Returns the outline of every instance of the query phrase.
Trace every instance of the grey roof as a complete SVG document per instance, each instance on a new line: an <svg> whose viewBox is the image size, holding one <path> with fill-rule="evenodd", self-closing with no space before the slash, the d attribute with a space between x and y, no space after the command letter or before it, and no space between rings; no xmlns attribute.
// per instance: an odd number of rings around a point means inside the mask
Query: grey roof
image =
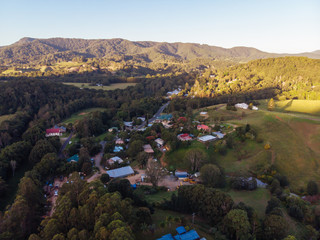
<svg viewBox="0 0 320 240"><path fill-rule="evenodd" d="M120 168L119 168L107 171L106 171L108 175L112 178L114 178L125 177L129 175L134 174L134 172L132 168L130 167L132 166L128 166Z"/></svg>

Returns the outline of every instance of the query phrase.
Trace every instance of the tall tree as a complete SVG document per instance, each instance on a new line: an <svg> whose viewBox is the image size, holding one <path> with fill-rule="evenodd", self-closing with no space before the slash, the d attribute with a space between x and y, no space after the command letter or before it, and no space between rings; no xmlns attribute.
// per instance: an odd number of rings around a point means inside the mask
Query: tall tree
<svg viewBox="0 0 320 240"><path fill-rule="evenodd" d="M146 174L150 180L153 186L157 186L159 181L164 177L166 173L159 163L153 160L150 160L147 165Z"/></svg>

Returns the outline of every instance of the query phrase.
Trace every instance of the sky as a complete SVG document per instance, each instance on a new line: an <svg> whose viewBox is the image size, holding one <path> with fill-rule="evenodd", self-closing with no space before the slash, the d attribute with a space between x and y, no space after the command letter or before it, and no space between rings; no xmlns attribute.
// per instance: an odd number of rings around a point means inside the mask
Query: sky
<svg viewBox="0 0 320 240"><path fill-rule="evenodd" d="M296 53L320 50L320 0L170 0L46 0L0 0L0 46L9 45L24 37L43 38L58 37L96 39L123 38L134 41L187 42L199 43L229 48L237 46L244 46L257 48L264 51L278 53Z"/></svg>

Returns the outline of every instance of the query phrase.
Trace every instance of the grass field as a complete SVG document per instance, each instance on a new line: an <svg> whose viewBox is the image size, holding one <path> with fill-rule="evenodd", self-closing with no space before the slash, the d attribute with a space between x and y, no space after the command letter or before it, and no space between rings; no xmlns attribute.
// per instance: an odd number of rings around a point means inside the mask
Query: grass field
<svg viewBox="0 0 320 240"><path fill-rule="evenodd" d="M75 83L65 82L62 84L71 85L72 85L79 88L85 88L99 90L106 90L104 91L111 90L120 89L124 89L130 86L134 86L137 84L135 83L115 83L108 86L89 86L89 83Z"/></svg>
<svg viewBox="0 0 320 240"><path fill-rule="evenodd" d="M63 121L62 123L66 124L70 123L74 123L75 121L80 120L82 119L90 113L92 112L99 111L103 111L106 109L102 108L87 108L89 109L85 109L71 115L72 116L68 118Z"/></svg>
<svg viewBox="0 0 320 240"><path fill-rule="evenodd" d="M281 112L292 112L305 113L320 116L320 100L287 100L285 101L275 101L275 107L274 111ZM259 100L260 106L258 107L264 110L268 110L267 109L268 100Z"/></svg>
<svg viewBox="0 0 320 240"><path fill-rule="evenodd" d="M15 114L7 114L9 115L4 115L0 116L0 125L3 121L8 120L9 120L14 117Z"/></svg>
<svg viewBox="0 0 320 240"><path fill-rule="evenodd" d="M259 218L263 218L265 214L265 209L267 205L267 202L270 200L271 196L269 190L261 188L257 188L256 190L250 191L239 191L231 190L227 193L231 196L235 203L243 202L244 203L249 206L250 206L255 209L259 217Z"/></svg>
<svg viewBox="0 0 320 240"><path fill-rule="evenodd" d="M160 201L165 200L163 199L170 200L173 193L176 193L177 195L177 191L159 191L158 193L154 194L146 195L146 199L150 204Z"/></svg>

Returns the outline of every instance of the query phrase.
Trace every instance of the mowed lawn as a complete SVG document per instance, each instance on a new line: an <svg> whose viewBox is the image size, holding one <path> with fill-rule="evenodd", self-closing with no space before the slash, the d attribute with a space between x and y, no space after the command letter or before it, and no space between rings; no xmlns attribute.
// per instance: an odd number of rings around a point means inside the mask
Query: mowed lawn
<svg viewBox="0 0 320 240"><path fill-rule="evenodd" d="M177 191L160 191L156 193L155 194L145 195L146 199L146 201L150 203L151 204L156 202L161 201L165 199L166 200L170 200L172 195L175 193L177 196Z"/></svg>
<svg viewBox="0 0 320 240"><path fill-rule="evenodd" d="M79 83L63 82L63 84L70 85L80 88L85 88L99 90L106 90L104 91L111 90L120 89L124 89L130 86L134 86L138 83L115 83L108 86L90 86L89 83Z"/></svg>
<svg viewBox="0 0 320 240"><path fill-rule="evenodd" d="M285 112L292 112L305 113L320 116L320 100L286 100L284 101L275 101L275 107L274 111ZM268 100L259 100L260 104L262 104L258 107L264 110L267 110Z"/></svg>
<svg viewBox="0 0 320 240"><path fill-rule="evenodd" d="M80 120L87 116L89 113L97 111L103 111L106 109L104 108L87 108L89 109L85 109L71 115L72 116L68 118L63 121L62 123L66 124L70 123L74 123L75 121Z"/></svg>
<svg viewBox="0 0 320 240"><path fill-rule="evenodd" d="M271 198L271 196L269 190L262 188L257 188L256 190L250 191L241 191L231 190L227 193L231 196L235 203L243 202L244 203L249 206L250 206L255 209L259 217L259 218L263 218L265 214L265 209L267 205L267 203Z"/></svg>

